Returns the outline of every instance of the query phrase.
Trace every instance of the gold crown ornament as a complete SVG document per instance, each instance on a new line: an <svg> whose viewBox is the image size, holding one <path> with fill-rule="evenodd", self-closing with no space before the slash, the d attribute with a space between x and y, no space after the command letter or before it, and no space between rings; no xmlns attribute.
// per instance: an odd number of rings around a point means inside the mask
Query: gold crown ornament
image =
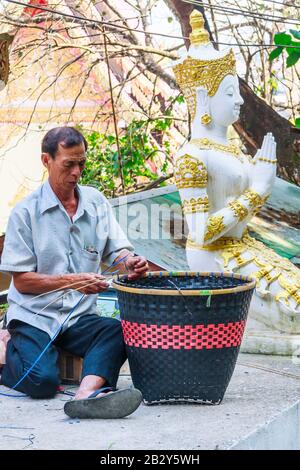
<svg viewBox="0 0 300 470"><path fill-rule="evenodd" d="M194 58L188 55L186 59L173 67L176 80L181 89L186 100L190 113L192 121L196 114L196 89L201 86L207 90L209 97L214 96L217 91L222 80L228 75L236 75L236 60L232 48L225 56L221 56L210 60L208 59L205 60ZM204 20L202 15L199 11L195 10L190 14L190 24L192 28L192 32L190 35L190 41L192 45L198 48L204 46L211 45L208 32L204 28Z"/></svg>

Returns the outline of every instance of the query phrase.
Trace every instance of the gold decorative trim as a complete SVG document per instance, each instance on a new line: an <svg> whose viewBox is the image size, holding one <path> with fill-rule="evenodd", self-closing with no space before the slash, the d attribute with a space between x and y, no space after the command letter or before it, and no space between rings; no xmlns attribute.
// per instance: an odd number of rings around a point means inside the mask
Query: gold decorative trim
<svg viewBox="0 0 300 470"><path fill-rule="evenodd" d="M213 242L213 243L207 245L203 245L199 244L192 239L190 235L189 235L187 239L187 242L186 247L193 249L198 249L202 250L211 251L221 250L225 248L235 248L240 247L242 246L242 242L241 240L237 238L227 237L221 237Z"/></svg>
<svg viewBox="0 0 300 470"><path fill-rule="evenodd" d="M183 271L175 272L161 271L163 272L152 272L146 273L144 277L163 277L182 276L192 276L196 275L209 276L213 275L217 277L227 277L244 280L248 284L231 288L207 290L203 289L194 290L184 289L175 290L137 288L121 285L118 280L114 280L112 284L113 288L120 291L136 294L150 295L171 296L176 296L183 295L187 296L218 295L240 292L253 289L255 287L256 281L250 277L237 274L229 273L193 272L189 271L187 272ZM117 278L121 280L127 278L127 275L123 275Z"/></svg>
<svg viewBox="0 0 300 470"><path fill-rule="evenodd" d="M230 202L228 205L230 209L234 212L234 216L240 220L238 221L241 221L245 219L248 216L249 212L247 208L237 200Z"/></svg>
<svg viewBox="0 0 300 470"><path fill-rule="evenodd" d="M295 301L297 306L298 305L300 304L300 292L299 294L300 285L298 284L295 285L290 283L281 275L279 278L279 282L280 286L285 290L280 292L276 295L276 301L279 301L282 297L287 305L289 304L288 298L291 296Z"/></svg>
<svg viewBox="0 0 300 470"><path fill-rule="evenodd" d="M204 239L206 241L210 240L212 238L220 233L226 228L223 222L225 217L221 216L210 216L207 221L207 228Z"/></svg>
<svg viewBox="0 0 300 470"><path fill-rule="evenodd" d="M225 153L233 155L241 161L243 160L240 149L236 145L232 144L227 145L218 143L211 140L207 138L200 138L196 139L192 139L189 144L194 144L200 149L216 150Z"/></svg>
<svg viewBox="0 0 300 470"><path fill-rule="evenodd" d="M173 68L176 80L182 91L186 99L192 121L195 117L196 113L196 91L197 87L201 86L206 89L210 97L215 95L223 79L228 75L236 76L236 60L232 48L229 53L224 56L217 59L207 60L194 59L189 56L181 63L174 66Z"/></svg>
<svg viewBox="0 0 300 470"><path fill-rule="evenodd" d="M199 212L208 212L209 210L209 201L208 196L204 196L203 198L199 197L198 198L184 199L182 205L184 214L191 214Z"/></svg>
<svg viewBox="0 0 300 470"><path fill-rule="evenodd" d="M264 203L264 198L263 198L256 192L250 189L248 189L243 193L243 197L248 200L251 207L254 208L258 207L259 205L261 208Z"/></svg>
<svg viewBox="0 0 300 470"><path fill-rule="evenodd" d="M189 188L203 188L207 186L208 178L207 170L205 164L200 160L187 154L177 158L175 164L175 182L178 189Z"/></svg>
<svg viewBox="0 0 300 470"><path fill-rule="evenodd" d="M258 267L257 271L252 272L250 277L256 279L257 287L263 279L268 287L275 282L278 281L279 292L274 297L277 302L283 299L286 305L289 305L289 300L293 299L298 307L300 303L300 270L288 260L280 256L261 242L253 238L246 232L241 239L228 237L222 237L211 244L207 245L199 245L188 237L187 248L214 251L219 250L224 262L224 268L227 268L230 261L234 259L237 269L252 263Z"/></svg>
<svg viewBox="0 0 300 470"><path fill-rule="evenodd" d="M275 160L277 159L273 160L266 158L262 157L258 157L255 162L256 163L257 161L261 161L272 164L277 164L277 160Z"/></svg>

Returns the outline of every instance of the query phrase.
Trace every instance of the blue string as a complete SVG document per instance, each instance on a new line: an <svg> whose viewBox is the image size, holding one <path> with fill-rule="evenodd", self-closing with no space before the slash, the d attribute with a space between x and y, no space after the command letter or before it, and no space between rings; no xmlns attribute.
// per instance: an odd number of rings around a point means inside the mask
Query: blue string
<svg viewBox="0 0 300 470"><path fill-rule="evenodd" d="M49 342L40 354L32 365L23 375L16 384L12 387L10 388L14 389L26 378L36 365L55 340L60 332L64 325L70 317L85 296L83 293L79 300L67 316L63 323L62 323ZM6 396L18 398L21 397L25 397L28 395L24 394L20 395L16 395L4 394L0 392L1 397L2 396Z"/></svg>
<svg viewBox="0 0 300 470"><path fill-rule="evenodd" d="M83 293L79 300L74 307L73 307L68 315L64 321L60 326L53 336L50 341L43 350L32 365L19 380L13 387L10 387L15 390L17 386L26 378L36 365L55 340L59 334L64 325L68 320L77 307L78 307L82 300L85 296ZM0 395L3 396L17 398L21 398L29 396L25 394L13 395L0 392ZM114 266L120 263L124 260L130 255L128 254L122 258L118 261L115 262L111 265L105 270L104 270L102 274L106 272Z"/></svg>

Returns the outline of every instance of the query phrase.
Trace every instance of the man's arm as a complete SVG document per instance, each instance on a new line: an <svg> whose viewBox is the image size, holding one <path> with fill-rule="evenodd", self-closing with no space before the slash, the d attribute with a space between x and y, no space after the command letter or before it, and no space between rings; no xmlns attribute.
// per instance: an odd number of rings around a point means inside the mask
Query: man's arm
<svg viewBox="0 0 300 470"><path fill-rule="evenodd" d="M32 294L37 295L59 289L61 290L66 289L75 289L84 294L96 294L107 289L109 285L106 281L104 276L94 273L83 273L75 274L77 273L58 275L49 275L32 272L12 272L13 280L15 286L18 291L23 294Z"/></svg>

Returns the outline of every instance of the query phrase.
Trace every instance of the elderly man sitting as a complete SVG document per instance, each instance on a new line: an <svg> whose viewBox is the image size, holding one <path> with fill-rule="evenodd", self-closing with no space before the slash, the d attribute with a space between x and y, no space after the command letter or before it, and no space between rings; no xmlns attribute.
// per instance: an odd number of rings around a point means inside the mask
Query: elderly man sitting
<svg viewBox="0 0 300 470"><path fill-rule="evenodd" d="M115 390L120 369L126 358L121 326L118 320L97 316L96 311L97 294L107 289L109 285L104 276L98 273L101 262L109 266L123 259L117 268L124 267L124 262L131 278L137 278L148 270L147 261L142 257L134 256L133 249L115 219L111 208L105 197L95 188L77 185L86 163L87 142L79 131L71 127L59 127L48 131L42 142L42 163L48 170L49 178L41 187L23 200L13 209L8 224L0 269L13 275L8 295L9 308L7 314L8 328L11 338L3 338L2 349L6 347L6 362L2 370L2 384L22 392L34 398L46 398L55 396L59 383L57 346L75 355L83 357L82 381L74 399L65 404L65 412L71 417L94 418L118 418L131 414L139 405L142 398L140 392L133 388ZM37 358L55 336L54 341L31 370Z"/></svg>

